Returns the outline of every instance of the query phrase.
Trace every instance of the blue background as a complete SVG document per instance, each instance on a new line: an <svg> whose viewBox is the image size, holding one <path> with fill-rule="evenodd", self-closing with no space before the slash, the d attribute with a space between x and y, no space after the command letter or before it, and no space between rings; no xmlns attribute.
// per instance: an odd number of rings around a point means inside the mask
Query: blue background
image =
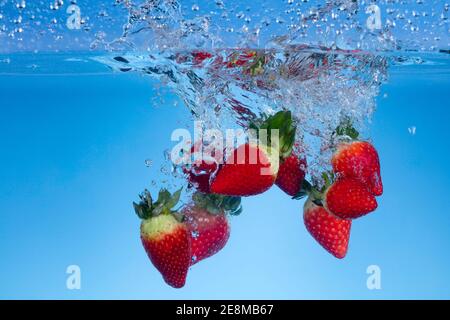
<svg viewBox="0 0 450 320"><path fill-rule="evenodd" d="M337 260L322 249L305 230L302 219L303 201L293 201L275 187L263 195L244 200L244 213L232 220L232 233L228 245L217 255L193 267L190 271L186 287L178 290L167 287L148 259L139 240L139 221L132 210L131 201L160 174L164 150L171 147L170 136L173 130L185 124L190 113L181 105L174 107L175 96L166 95L159 108L152 108L150 101L157 93L151 79L132 74L112 74L97 66L92 74L79 68L75 70L53 57L46 57L35 75L29 65L29 57L17 55L0 56L0 298L55 298L59 299L114 298L164 299L177 298L357 298L450 298L450 210L448 205L450 173L449 167L450 75L448 57L441 60L446 65L393 67L390 71L390 79L382 88L372 126L372 138L380 154L385 192L379 199L379 208L375 213L354 222L348 255L345 260ZM120 34L126 16L120 7L108 7L109 17L100 19L95 15L111 1L78 0L84 16L90 16L91 31L68 31L64 26L67 15L64 11L42 11L42 27L37 27L28 19L37 3L30 1L24 14L24 41L11 41L6 32L0 33L0 52L43 50L87 49L98 31L106 31L106 40L111 41ZM446 23L431 29L433 35L411 33L400 26L392 31L396 37L405 40L429 38L428 45L449 46L449 35ZM13 21L19 14L15 7L16 1L1 1L0 10L8 32L17 28ZM66 288L66 267L80 265L82 289L71 291ZM370 264L381 267L381 290L368 291L366 269ZM439 14L420 19L428 21L438 20L444 1L434 0L420 7L429 12L435 7ZM64 36L58 43L52 32L32 40L42 28L46 29L53 18L57 19L56 34ZM263 13L255 12L254 22L266 16L274 20L278 11ZM235 13L246 9L233 4L232 22L241 27L243 21L235 19ZM266 1L281 12L285 9L285 1ZM276 34L283 28L272 23L265 37ZM56 66L60 74L44 75ZM415 136L407 131L412 126L418 127ZM147 168L144 159L153 159L153 165ZM188 10L192 1L181 1ZM1 62L6 57L12 60L8 65Z"/></svg>
<svg viewBox="0 0 450 320"><path fill-rule="evenodd" d="M139 222L130 204L158 173L163 159L162 151L171 147L170 135L189 115L182 105L174 107L175 96L167 95L163 105L151 109L149 100L156 94L151 79L131 74L107 74L68 76L23 75L19 76L0 75L0 257L0 298L288 298L450 298L450 215L448 204L450 174L449 165L450 80L448 66L406 66L392 68L388 84L383 84L372 126L372 138L380 153L385 192L379 199L379 208L375 213L354 222L348 257L342 261L335 259L315 243L302 224L302 201L294 201L275 188L263 195L244 200L244 213L232 220L232 236L226 248L219 254L191 268L185 289L176 290L167 286L150 263L140 243ZM69 291L66 287L66 267L72 264L81 266L82 290ZM381 268L382 290L369 291L366 286L366 268L373 263ZM150 169L143 164L148 157L154 161ZM407 132L410 126L418 127L415 136Z"/></svg>

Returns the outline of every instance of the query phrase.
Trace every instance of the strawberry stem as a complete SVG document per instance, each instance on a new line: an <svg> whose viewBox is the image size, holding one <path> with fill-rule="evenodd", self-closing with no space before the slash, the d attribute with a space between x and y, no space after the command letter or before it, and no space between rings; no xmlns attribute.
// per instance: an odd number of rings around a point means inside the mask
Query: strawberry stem
<svg viewBox="0 0 450 320"><path fill-rule="evenodd" d="M323 193L311 184L308 180L304 179L302 183L302 185L301 189L293 198L293 199L298 200L304 198L305 196L309 196L315 204L322 205Z"/></svg>
<svg viewBox="0 0 450 320"><path fill-rule="evenodd" d="M199 192L195 192L193 196L193 200L195 205L206 210L213 215L226 213L232 215L238 215L242 212L241 199L240 197L229 196L214 194L207 194Z"/></svg>
<svg viewBox="0 0 450 320"><path fill-rule="evenodd" d="M180 221L181 217L178 215L176 210L172 210L178 203L180 199L182 188L181 188L172 194L166 189L162 189L159 193L157 201L154 203L150 193L147 189L140 196L140 202L138 203L133 202L133 206L136 213L140 219L146 220L159 215L164 214L171 214Z"/></svg>

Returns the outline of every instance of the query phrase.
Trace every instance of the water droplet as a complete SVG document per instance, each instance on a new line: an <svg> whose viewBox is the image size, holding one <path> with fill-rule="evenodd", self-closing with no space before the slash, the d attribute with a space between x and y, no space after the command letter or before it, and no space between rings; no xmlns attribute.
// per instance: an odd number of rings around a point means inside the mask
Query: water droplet
<svg viewBox="0 0 450 320"><path fill-rule="evenodd" d="M196 262L197 260L197 258L194 254L191 259L193 261L191 262Z"/></svg>
<svg viewBox="0 0 450 320"><path fill-rule="evenodd" d="M191 235L193 239L197 239L199 236L200 235L198 231L193 231L192 230Z"/></svg>
<svg viewBox="0 0 450 320"><path fill-rule="evenodd" d="M241 19L245 17L245 15L242 11L236 14L236 18Z"/></svg>
<svg viewBox="0 0 450 320"><path fill-rule="evenodd" d="M19 24L22 23L22 16L18 16L16 20L15 18L13 21L15 24Z"/></svg>
<svg viewBox="0 0 450 320"><path fill-rule="evenodd" d="M150 159L146 159L145 162L145 166L147 167L151 167L153 165L153 161Z"/></svg>
<svg viewBox="0 0 450 320"><path fill-rule="evenodd" d="M16 4L16 6L17 8L21 10L22 9L26 8L26 1L24 0L20 1Z"/></svg>

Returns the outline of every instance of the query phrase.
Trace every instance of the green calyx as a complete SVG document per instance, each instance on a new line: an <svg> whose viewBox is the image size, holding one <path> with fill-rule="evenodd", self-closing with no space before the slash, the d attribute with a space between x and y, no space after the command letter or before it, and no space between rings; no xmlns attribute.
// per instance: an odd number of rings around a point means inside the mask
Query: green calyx
<svg viewBox="0 0 450 320"><path fill-rule="evenodd" d="M214 215L219 214L224 214L224 213L236 216L242 212L241 199L240 197L227 196L214 194L207 194L199 192L195 192L193 196L194 203L197 207L202 208L208 211L209 213Z"/></svg>
<svg viewBox="0 0 450 320"><path fill-rule="evenodd" d="M322 183L319 189L316 183L314 185L305 179L303 180L301 190L292 198L298 200L308 196L315 205L323 206L324 195L326 191L335 181L335 177L333 172L324 172L322 175Z"/></svg>
<svg viewBox="0 0 450 320"><path fill-rule="evenodd" d="M254 76L263 74L264 72L264 66L266 62L266 59L264 55L260 55L262 56L257 56L251 66L248 68L250 75Z"/></svg>
<svg viewBox="0 0 450 320"><path fill-rule="evenodd" d="M352 140L357 140L359 136L359 132L355 129L352 122L350 118L346 117L345 117L341 123L336 129L334 133L335 136L340 137L347 137L351 139Z"/></svg>
<svg viewBox="0 0 450 320"><path fill-rule="evenodd" d="M280 111L275 114L270 116L264 116L260 119L251 123L248 128L256 131L257 137L260 141L266 142L266 146L277 146L279 153L281 159L285 159L291 155L295 140L296 128L292 117L292 113L289 111ZM278 144L272 144L272 130L278 130L279 135L279 139ZM267 136L264 141L262 139L260 135L262 131L266 132Z"/></svg>
<svg viewBox="0 0 450 320"><path fill-rule="evenodd" d="M183 220L182 219L174 208L178 203L181 195L182 189L178 190L172 194L166 189L162 189L159 193L157 201L153 202L150 192L146 189L140 196L140 202L138 203L133 202L134 209L139 218L144 220L161 215L166 214L171 214L179 221Z"/></svg>

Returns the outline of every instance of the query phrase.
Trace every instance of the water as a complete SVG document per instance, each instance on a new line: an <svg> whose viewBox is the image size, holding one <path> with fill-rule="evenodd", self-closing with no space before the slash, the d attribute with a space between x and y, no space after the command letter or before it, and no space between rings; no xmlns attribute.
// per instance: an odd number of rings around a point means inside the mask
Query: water
<svg viewBox="0 0 450 320"><path fill-rule="evenodd" d="M89 4L78 0L84 21L81 30L69 31L65 26L67 2L55 11L53 0L39 8L38 2L0 1L0 144L2 151L0 171L0 225L2 264L0 297L53 298L440 298L449 298L449 214L446 202L449 178L448 163L450 63L448 52L448 6L443 2L417 3L377 2L382 9L383 29L368 31L365 10L369 3L330 2L318 6L317 2L286 1L281 4L265 3L259 9L227 1L203 2L148 1L140 7L127 1ZM176 292L165 286L141 249L137 220L130 205L144 187L155 193L162 185L173 190L186 184L183 174L167 158L174 143L169 137L178 127L193 130L194 120L202 120L208 129L245 128L254 117L283 109L290 109L295 116L312 177L320 176L330 157L329 136L341 119L349 116L366 139L373 141L380 154L385 191L376 213L354 223L348 258L337 262L320 249L303 228L301 216L302 201L291 200L275 187L263 195L243 200L244 213L232 219L232 237L223 252L191 268L186 288ZM82 289L70 291L65 286L67 266L78 265L82 271ZM373 264L382 268L382 290L368 291L366 269ZM208 53L206 59L198 59L198 53Z"/></svg>

